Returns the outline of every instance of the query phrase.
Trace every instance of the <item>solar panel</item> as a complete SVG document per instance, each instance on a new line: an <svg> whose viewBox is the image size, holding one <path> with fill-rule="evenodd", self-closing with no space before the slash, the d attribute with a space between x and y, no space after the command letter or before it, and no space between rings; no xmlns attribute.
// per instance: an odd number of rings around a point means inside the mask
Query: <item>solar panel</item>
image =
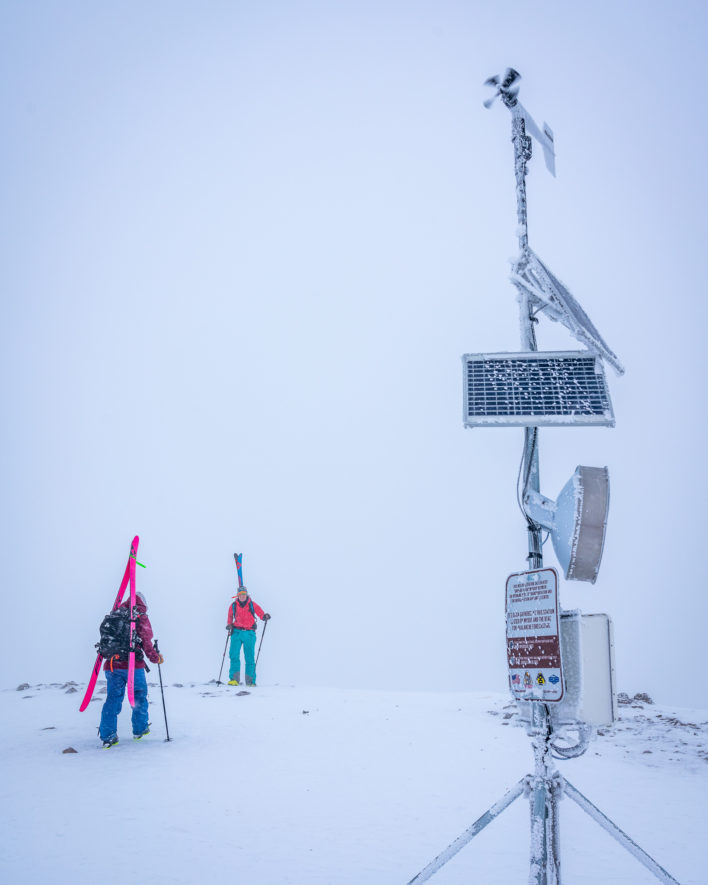
<svg viewBox="0 0 708 885"><path fill-rule="evenodd" d="M465 427L486 426L615 426L614 416L600 357L587 351L468 354L463 356L464 409L463 419Z"/></svg>

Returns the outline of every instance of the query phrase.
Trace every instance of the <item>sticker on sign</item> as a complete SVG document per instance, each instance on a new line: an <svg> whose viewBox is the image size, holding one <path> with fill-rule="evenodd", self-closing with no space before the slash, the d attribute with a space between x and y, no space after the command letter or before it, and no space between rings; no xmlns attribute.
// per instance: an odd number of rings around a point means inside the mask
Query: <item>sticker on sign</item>
<svg viewBox="0 0 708 885"><path fill-rule="evenodd" d="M554 568L548 568L513 574L508 577L506 584L506 601L507 651L510 689L515 699L557 702L563 698L564 686L560 649L558 599L558 577Z"/></svg>

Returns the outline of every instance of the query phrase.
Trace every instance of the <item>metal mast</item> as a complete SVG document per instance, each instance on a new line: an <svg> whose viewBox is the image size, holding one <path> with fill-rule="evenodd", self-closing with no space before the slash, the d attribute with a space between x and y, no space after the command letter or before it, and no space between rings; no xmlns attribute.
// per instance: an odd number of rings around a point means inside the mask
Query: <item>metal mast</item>
<svg viewBox="0 0 708 885"><path fill-rule="evenodd" d="M545 122L541 130L518 100L520 74L509 67L503 77L492 77L484 84L495 87L495 95L484 103L488 108L498 96L511 113L515 168L519 252L511 278L519 293L521 346L520 354L467 354L463 357L465 426L524 426L525 433L518 499L527 522L529 571L509 577L527 580L554 569L543 570L542 531L547 528L567 579L595 582L601 558L609 499L608 468L578 467L559 497L558 505L540 494L538 423L615 426L608 395L603 394L593 415L590 392L579 365L588 359L595 365L591 375L605 379L599 364L602 359L622 375L623 367L568 289L558 280L529 247L526 190L527 165L532 155L532 136L542 148L548 170L555 175L554 135ZM524 795L530 799L531 833L529 885L561 885L558 803L563 794L569 796L664 884L679 885L674 879L558 772L553 770L552 749L563 759L581 755L586 751L592 726L577 720L579 740L574 747L562 747L553 740L554 719L548 707L563 698L544 688L540 694L525 690L513 697L530 705L528 728L534 751L534 773L527 775L407 884L422 885L519 796ZM540 312L566 326L573 336L588 348L580 353L538 353L535 327ZM563 368L542 374L543 359L557 359ZM539 635L523 628L512 637L538 641ZM558 675L550 675L549 682L564 683L558 652ZM572 507L560 502L567 488L572 490ZM519 677L512 667L519 657L510 662L510 684ZM570 531L564 521L570 514L574 518ZM547 685L539 671L538 685ZM571 539L572 552L563 547ZM552 601L557 616L557 596ZM584 392L578 400L577 391L582 388Z"/></svg>
<svg viewBox="0 0 708 885"><path fill-rule="evenodd" d="M527 786L532 790L531 805L531 861L529 885L560 885L560 861L557 806L558 800L558 783L552 777L552 766L550 748L550 718L547 706L542 702L532 702L531 732L534 757L534 773ZM518 73L510 68L499 88L499 94L512 116L512 142L514 149L519 253L521 262L528 249L528 220L526 190L527 165L532 155L532 139L526 132L525 119L518 101ZM530 491L540 493L538 426L527 426L524 430L525 437L522 464L521 505ZM534 352L538 350L534 326L537 322L529 294L523 287L517 287L519 291L521 350ZM543 565L542 544L542 527L525 512L527 523L529 569L541 569Z"/></svg>
<svg viewBox="0 0 708 885"><path fill-rule="evenodd" d="M512 141L514 148L519 251L522 257L528 251L528 228L526 186L527 164L532 155L532 139L526 132L525 119L516 96L516 91L500 90L502 99L512 114ZM540 493L540 483L538 441L538 426L527 426L525 430L525 443L522 470L522 500L530 490ZM534 326L537 322L527 290L519 286L521 349L527 351L538 351ZM530 570L543 567L542 548L542 527L527 515L529 553L527 558Z"/></svg>

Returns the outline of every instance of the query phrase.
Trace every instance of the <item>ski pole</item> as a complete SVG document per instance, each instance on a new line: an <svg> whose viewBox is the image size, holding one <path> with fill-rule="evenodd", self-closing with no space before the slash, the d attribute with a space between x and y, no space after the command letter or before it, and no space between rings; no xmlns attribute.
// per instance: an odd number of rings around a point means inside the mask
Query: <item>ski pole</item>
<svg viewBox="0 0 708 885"><path fill-rule="evenodd" d="M256 666L257 664L260 653L261 648L267 625L269 619L264 621L264 626L262 634L255 662Z"/></svg>
<svg viewBox="0 0 708 885"><path fill-rule="evenodd" d="M158 661L158 672L159 676L162 699L163 711L165 720L166 732L167 735L166 740L168 743L171 740L169 734L165 705L163 683L161 675L161 670L159 660ZM154 638L153 643L156 651L158 655L160 654L158 645L158 641Z"/></svg>
<svg viewBox="0 0 708 885"><path fill-rule="evenodd" d="M218 678L216 682L217 686L223 684L220 679L223 669L226 651L227 649L230 635L227 631L227 636L223 655L222 656L222 660Z"/></svg>

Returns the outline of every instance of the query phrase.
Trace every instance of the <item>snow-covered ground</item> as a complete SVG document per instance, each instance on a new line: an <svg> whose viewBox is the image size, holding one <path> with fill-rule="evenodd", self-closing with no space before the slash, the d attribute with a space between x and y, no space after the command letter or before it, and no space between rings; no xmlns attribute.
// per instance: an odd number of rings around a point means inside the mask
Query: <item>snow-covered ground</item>
<svg viewBox="0 0 708 885"><path fill-rule="evenodd" d="M343 690L267 684L240 695L238 689L212 684L169 685L165 691L171 742L167 743L158 685L151 688L152 734L141 742L132 742L127 702L119 719L121 744L107 751L100 749L96 731L104 681L86 713L77 712L84 686L53 684L0 691L2 727L0 753L4 770L0 790L2 837L0 881L15 884L121 885L141 881L189 885L206 882L313 885L406 883L533 767L530 743L505 695L485 693ZM558 762L559 771L684 885L708 883L706 836L708 803L708 712L672 709L635 701L620 706L620 720L594 740L584 758ZM442 885L527 883L530 811L523 797L512 804L430 881ZM649 883L658 881L567 798L560 805L562 868L565 883Z"/></svg>

